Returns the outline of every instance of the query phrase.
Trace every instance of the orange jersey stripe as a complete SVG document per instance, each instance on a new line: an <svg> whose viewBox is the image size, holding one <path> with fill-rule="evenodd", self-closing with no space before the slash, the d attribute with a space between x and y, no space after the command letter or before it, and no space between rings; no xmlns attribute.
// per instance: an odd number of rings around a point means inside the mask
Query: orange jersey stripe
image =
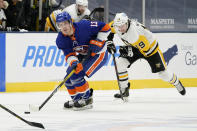
<svg viewBox="0 0 197 131"><path fill-rule="evenodd" d="M106 24L101 30L101 32L106 32L110 30L111 29L109 25L110 24Z"/></svg>
<svg viewBox="0 0 197 131"><path fill-rule="evenodd" d="M102 53L101 53L100 57L96 60L94 64L90 67L86 73L88 76L93 72L95 68L99 65L104 58L105 52L104 52Z"/></svg>
<svg viewBox="0 0 197 131"><path fill-rule="evenodd" d="M69 94L71 95L75 95L76 93L76 89L67 89Z"/></svg>
<svg viewBox="0 0 197 131"><path fill-rule="evenodd" d="M99 47L102 47L104 43L104 41L100 41L102 42L95 40L90 40L90 44L93 44Z"/></svg>
<svg viewBox="0 0 197 131"><path fill-rule="evenodd" d="M85 92L89 87L89 85L87 81L85 84L79 87L76 87L76 91L79 92Z"/></svg>

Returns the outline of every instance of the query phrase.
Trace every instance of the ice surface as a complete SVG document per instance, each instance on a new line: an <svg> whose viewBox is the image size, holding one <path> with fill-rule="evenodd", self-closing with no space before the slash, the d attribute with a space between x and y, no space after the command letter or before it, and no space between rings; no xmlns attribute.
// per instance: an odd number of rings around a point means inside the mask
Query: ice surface
<svg viewBox="0 0 197 131"><path fill-rule="evenodd" d="M46 105L38 112L31 112L31 114L24 114L24 111L29 111L29 104L33 104L38 106L49 96L51 92L22 93L0 93L0 103L8 108L13 111L20 116L29 121L42 123L45 127L47 131L197 131L197 87L190 88L186 88L187 92L186 96L181 96L175 88L149 89L140 89L130 90L129 102L125 103L120 100L116 100L112 97L117 90L104 91L98 90L94 91L94 108L92 109L82 111L64 110L63 105L66 100L70 99L66 91L58 91ZM0 131L34 131L43 130L38 128L30 126L13 116L7 112L0 108Z"/></svg>

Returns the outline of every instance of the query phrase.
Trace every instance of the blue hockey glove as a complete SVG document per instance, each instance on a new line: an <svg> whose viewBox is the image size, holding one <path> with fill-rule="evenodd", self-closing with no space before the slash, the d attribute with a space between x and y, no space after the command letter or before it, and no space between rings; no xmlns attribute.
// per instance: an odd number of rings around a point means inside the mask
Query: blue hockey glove
<svg viewBox="0 0 197 131"><path fill-rule="evenodd" d="M105 42L103 41L101 41L97 39L95 40L90 40L90 44L89 48L92 53L91 55L93 56L97 54L95 53L97 53L102 50L103 46L104 48Z"/></svg>
<svg viewBox="0 0 197 131"><path fill-rule="evenodd" d="M76 61L72 62L72 63L70 67L71 67L71 70L75 69L76 71L75 72L76 74L80 73L83 69L83 65L80 63L78 62L80 61Z"/></svg>

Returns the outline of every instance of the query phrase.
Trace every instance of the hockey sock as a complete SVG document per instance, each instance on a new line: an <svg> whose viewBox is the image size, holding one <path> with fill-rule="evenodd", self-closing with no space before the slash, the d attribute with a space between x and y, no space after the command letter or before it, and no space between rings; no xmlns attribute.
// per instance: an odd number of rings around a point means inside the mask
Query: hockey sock
<svg viewBox="0 0 197 131"><path fill-rule="evenodd" d="M120 72L118 73L119 79L121 81L119 81L121 88L121 89L124 93L126 87L128 87L128 72L126 71L124 72ZM125 89L122 89L123 88Z"/></svg>

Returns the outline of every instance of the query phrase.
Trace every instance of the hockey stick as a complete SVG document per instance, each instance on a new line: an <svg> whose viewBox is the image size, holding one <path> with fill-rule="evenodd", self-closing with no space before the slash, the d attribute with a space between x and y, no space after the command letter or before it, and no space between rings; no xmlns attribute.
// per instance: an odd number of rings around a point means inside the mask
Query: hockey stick
<svg viewBox="0 0 197 131"><path fill-rule="evenodd" d="M64 80L58 85L59 86L55 88L55 89L45 101L38 107L33 105L29 105L29 109L32 111L36 111L34 112L39 111L40 111L45 104L50 100L48 99L52 99L51 98L58 90L71 76L75 73L75 69L74 68L66 78L64 78ZM81 63L85 63L84 62L88 57L89 59L89 57L91 54L91 52L88 52L88 54L81 62Z"/></svg>
<svg viewBox="0 0 197 131"><path fill-rule="evenodd" d="M56 87L50 95L51 96L47 97L47 99L38 107L33 105L29 105L29 109L32 111L40 111L42 108L51 98L58 90L74 73L75 71L75 69L73 69L68 76L64 78L64 80L57 86L59 87Z"/></svg>
<svg viewBox="0 0 197 131"><path fill-rule="evenodd" d="M4 106L0 104L0 107L14 116L26 123L31 126L32 126L40 128L45 129L43 125L41 123L31 122L24 119L15 113Z"/></svg>
<svg viewBox="0 0 197 131"><path fill-rule="evenodd" d="M118 75L117 64L115 58L115 52L114 54L113 50L111 50L113 58L115 69L117 79L118 83L118 85L121 97L122 100L125 101L123 97L122 92L120 86L120 80Z"/></svg>

